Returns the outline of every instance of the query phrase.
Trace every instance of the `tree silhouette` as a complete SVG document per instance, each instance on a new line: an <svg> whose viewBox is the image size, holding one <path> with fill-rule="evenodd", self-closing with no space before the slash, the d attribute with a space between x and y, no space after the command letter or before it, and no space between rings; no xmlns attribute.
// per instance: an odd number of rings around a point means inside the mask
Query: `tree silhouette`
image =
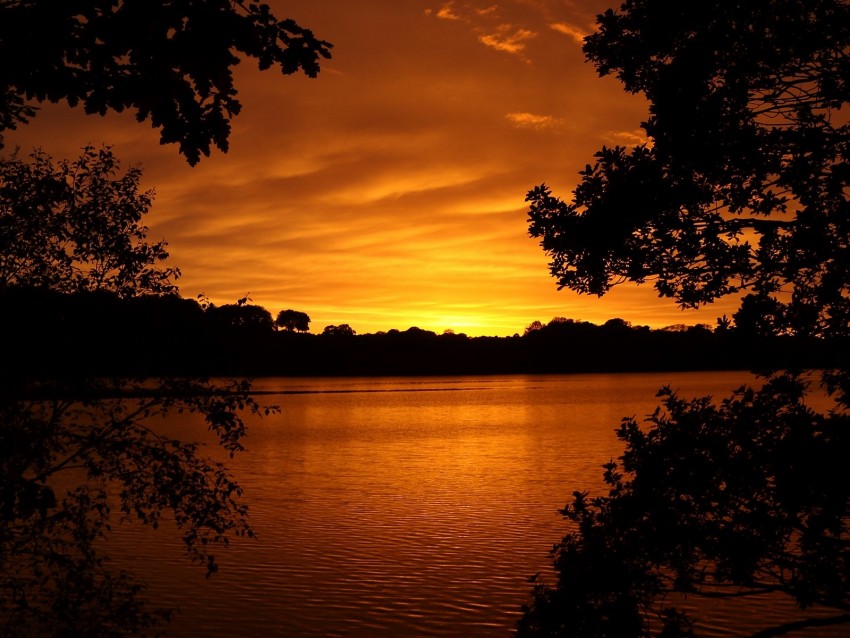
<svg viewBox="0 0 850 638"><path fill-rule="evenodd" d="M806 405L806 385L798 378L777 375L758 391L742 387L718 406L707 397L686 401L664 388L662 405L643 426L633 419L624 419L617 436L626 444L621 460L604 466L608 495L592 497L578 490L563 512L574 528L553 552L558 585L538 584L519 626L519 636L698 636L689 615L679 608L675 594L695 600L789 595L804 609L828 607L840 613L782 622L756 636L781 635L792 629L850 622L850 576L846 526L850 488L842 461L850 451L850 417L845 413L818 414ZM763 610L757 620L771 623ZM745 635L746 623L735 635Z"/></svg>
<svg viewBox="0 0 850 638"><path fill-rule="evenodd" d="M225 304L221 306L214 306L206 310L214 322L225 327L256 332L271 332L273 328L273 322L270 312L261 306L236 303L238 304Z"/></svg>
<svg viewBox="0 0 850 638"><path fill-rule="evenodd" d="M289 309L279 311L274 323L275 328L289 332L309 332L310 317L306 313Z"/></svg>
<svg viewBox="0 0 850 638"><path fill-rule="evenodd" d="M846 334L850 313L847 260L850 223L846 193L850 179L850 127L839 111L850 102L850 67L846 59L850 37L850 5L841 0L805 2L756 1L731 5L718 0L676 5L650 0L625 3L620 11L599 15L599 31L586 39L584 50L601 75L616 74L628 92L645 94L650 104L649 117L642 125L648 141L631 149L603 147L586 169L570 203L557 199L544 184L528 192L530 229L552 259L550 267L560 286L600 295L620 281L653 282L658 292L688 308L739 291L776 299L787 311L787 323L791 330Z"/></svg>
<svg viewBox="0 0 850 638"><path fill-rule="evenodd" d="M530 334L537 331L540 331L544 326L541 321L537 320L533 320L528 326L527 325L524 331L524 335L528 336Z"/></svg>
<svg viewBox="0 0 850 638"><path fill-rule="evenodd" d="M166 610L149 610L140 594L145 590L127 571L113 572L101 554L102 543L115 521L136 521L156 528L162 518L172 519L180 531L188 557L204 566L208 575L216 571L215 548L227 544L231 536L252 535L240 487L222 464L204 456L198 443L177 440L158 429L164 414L199 413L218 442L232 455L240 450L244 426L239 413L245 410L259 414L260 409L249 396L250 387L246 382L214 385L201 381L156 380L152 381L78 379L74 382L31 379L24 385L5 387L0 400L0 543L0 636L140 636L171 614Z"/></svg>
<svg viewBox="0 0 850 638"><path fill-rule="evenodd" d="M241 0L174 0L167 3L138 0L85 0L81 2L43 2L36 0L6 0L0 9L0 81L0 144L3 131L29 121L38 109L31 102L66 101L71 107L81 104L88 114L134 109L138 122L150 119L153 126L161 130L161 143L176 143L190 164L197 164L201 155L208 156L212 145L227 152L231 118L241 111L231 69L244 57L255 59L261 71L276 66L286 75L301 71L311 78L319 74L319 58L330 58L330 45L289 19L277 20L267 5Z"/></svg>
<svg viewBox="0 0 850 638"><path fill-rule="evenodd" d="M322 335L334 337L348 337L353 336L356 334L353 328L352 328L347 324L341 324L339 325L328 325L323 330Z"/></svg>
<svg viewBox="0 0 850 638"><path fill-rule="evenodd" d="M259 412L247 382L215 383L194 379L141 379L89 377L86 362L67 357L64 371L48 374L7 355L0 364L0 580L0 636L140 636L169 614L148 611L140 594L144 588L128 574L110 571L99 550L118 509L121 518L156 526L162 516L169 516L182 532L188 556L215 572L214 550L234 535L250 534L240 488L220 463L203 457L199 444L172 439L159 429L163 416L193 413L202 416L215 439L232 455L241 449L242 411ZM214 147L227 152L231 118L241 111L231 69L243 58L255 58L261 71L276 66L286 75L301 71L314 78L332 46L290 20L277 20L267 5L239 0L177 0L161 3L138 0L85 0L70 3L10 0L0 4L0 149L4 132L30 120L44 101L81 104L88 114L134 109L138 122L148 121L194 165ZM56 163L37 151L28 163L15 156L2 162L0 180L0 291L6 299L27 299L25 287L68 296L93 298L114 295L124 298L175 293L178 270L160 266L167 255L164 242L150 243L139 221L150 205L151 193L138 193L139 171L135 168L118 178L119 164L109 150L85 149L79 161ZM240 307L255 325L267 317Z"/></svg>
<svg viewBox="0 0 850 638"><path fill-rule="evenodd" d="M649 103L649 118L642 125L647 141L632 148L602 148L584 171L569 203L556 198L545 184L528 192L530 230L551 258L550 268L560 287L601 295L619 282L653 283L659 294L690 308L733 294L743 297L734 321L737 335L846 338L850 332L850 127L842 111L850 100L850 4L843 0L669 3L658 0L630 0L598 17L598 31L585 39L584 52L601 75L615 74L628 92L644 94ZM824 389L835 409L819 414L807 407L807 384L795 372L774 373L758 392L744 387L716 407L710 397L685 401L664 390L664 405L643 426L626 419L618 433L626 446L621 460L604 466L608 494L592 498L580 491L563 512L574 528L553 551L557 583L537 585L519 627L519 636L693 636L697 630L675 595L733 598L767 594L789 597L803 610L801 619L754 632L758 636L782 635L793 629L850 622L850 533L850 496L840 460L850 452L847 433L850 366L824 373ZM807 611L818 606L840 612L828 618Z"/></svg>
<svg viewBox="0 0 850 638"><path fill-rule="evenodd" d="M98 150L87 146L77 160L55 162L42 151L33 152L27 162L16 155L0 159L0 286L44 287L63 292L106 290L127 298L139 293L173 293L177 289L171 281L179 275L179 270L159 266L168 256L164 242L151 243L146 240L147 228L139 223L152 204L153 192L139 192L140 168L132 168L119 177L120 163L109 148Z"/></svg>
<svg viewBox="0 0 850 638"><path fill-rule="evenodd" d="M222 464L204 456L198 443L176 440L162 430L162 417L195 414L203 419L212 436L230 456L242 449L242 411L260 413L247 382L213 383L197 379L146 379L106 378L66 352L50 352L48 358L64 362L64 370L50 372L28 363L17 367L15 356L3 356L0 370L0 636L111 636L142 635L168 614L148 610L140 594L144 588L127 573L111 571L99 551L116 518L156 526L163 517L171 518L181 532L189 558L204 565L209 575L216 570L215 548L226 544L231 536L250 535L245 505L240 502L241 489ZM46 155L36 153L30 165L16 158L4 163L0 190L1 292L32 292L3 299L36 299L46 293L71 298L70 292L83 292L90 301L125 303L146 294L173 294L176 270L159 265L166 256L164 243L148 244L140 220L150 204L150 194L138 194L138 170L115 179L119 164L109 151L86 150L79 161L54 165ZM38 354L40 345L23 341L16 348ZM109 326L111 333L133 340L126 327ZM90 317L89 322L104 321L106 317ZM4 307L4 314L18 310ZM75 353L85 358L93 353Z"/></svg>

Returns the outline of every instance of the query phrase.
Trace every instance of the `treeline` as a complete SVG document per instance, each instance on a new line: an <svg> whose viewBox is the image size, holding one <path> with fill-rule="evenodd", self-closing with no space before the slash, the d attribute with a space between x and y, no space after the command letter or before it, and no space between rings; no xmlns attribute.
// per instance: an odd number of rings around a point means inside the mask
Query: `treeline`
<svg viewBox="0 0 850 638"><path fill-rule="evenodd" d="M36 289L8 288L0 291L0 333L5 341L4 373L15 375L117 375L150 376L184 375L215 376L431 375L454 374L549 373L676 370L809 368L828 367L847 361L848 344L783 336L765 336L722 323L716 328L697 326L658 330L613 319L602 325L559 318L544 324L536 322L514 337L470 337L449 332L440 334L417 328L358 335L346 325L317 334L276 329L267 310L247 303L216 306L174 296L143 296L123 300L106 293L63 294Z"/></svg>

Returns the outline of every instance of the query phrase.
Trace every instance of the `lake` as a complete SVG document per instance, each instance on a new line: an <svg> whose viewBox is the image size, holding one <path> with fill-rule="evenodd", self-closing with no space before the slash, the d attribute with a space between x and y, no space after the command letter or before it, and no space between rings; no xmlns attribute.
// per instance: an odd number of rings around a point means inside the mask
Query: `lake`
<svg viewBox="0 0 850 638"><path fill-rule="evenodd" d="M184 559L177 538L167 530L152 531L135 526L118 529L111 552L152 584L147 596L156 604L181 608L169 629L168 636L248 637L509 636L530 590L529 576L549 570L548 552L567 530L559 512L575 489L600 489L602 464L622 452L614 432L623 416L644 417L655 409L657 388L668 383L683 396L712 395L719 398L754 377L742 372L683 373L407 378L262 379L254 383L262 402L280 405L282 413L250 422L245 452L228 462L244 489L257 539L239 539L217 556L222 570L210 580ZM701 609L700 615L709 636L726 635L738 612L719 607ZM168 428L186 439L200 439L203 427L194 419L173 420Z"/></svg>

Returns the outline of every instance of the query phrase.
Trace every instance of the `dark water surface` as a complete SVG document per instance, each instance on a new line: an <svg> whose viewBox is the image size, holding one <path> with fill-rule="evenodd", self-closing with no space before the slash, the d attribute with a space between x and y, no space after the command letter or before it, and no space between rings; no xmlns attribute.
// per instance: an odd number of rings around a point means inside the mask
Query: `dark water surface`
<svg viewBox="0 0 850 638"><path fill-rule="evenodd" d="M261 401L280 405L282 413L250 422L247 451L228 463L244 488L257 540L238 540L218 556L221 572L207 581L201 568L187 564L174 533L129 527L118 530L110 552L150 582L149 597L155 604L180 607L167 635L180 637L399 636L509 636L529 591L528 576L548 570L548 552L567 528L558 513L574 490L601 486L601 465L622 451L613 431L623 416L646 416L656 407L655 391L668 383L685 396L709 394L719 398L753 377L743 372L599 375L343 379L262 379L254 387L269 392ZM700 611L707 636L735 635L730 628L741 612L719 608ZM185 439L201 439L203 428L197 421L173 420L167 427ZM769 615L772 607L746 611L751 615Z"/></svg>

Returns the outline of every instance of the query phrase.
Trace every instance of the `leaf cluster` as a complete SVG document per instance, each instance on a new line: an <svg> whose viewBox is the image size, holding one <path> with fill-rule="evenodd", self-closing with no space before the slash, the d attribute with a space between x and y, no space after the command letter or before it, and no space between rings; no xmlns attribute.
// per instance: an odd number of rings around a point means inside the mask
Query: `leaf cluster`
<svg viewBox="0 0 850 638"><path fill-rule="evenodd" d="M562 201L544 184L528 192L530 230L551 258L550 269L561 287L601 296L619 282L652 282L660 295L692 308L732 294L741 297L734 330L745 335L845 338L850 332L850 63L850 4L845 0L754 0L749 2L629 0L597 17L599 30L585 39L584 52L601 75L615 74L628 92L647 97L650 112L642 127L647 141L632 148L602 148L582 172L571 201ZM848 532L850 489L842 468L850 448L848 412L850 376L845 360L823 375L825 394L835 401L833 409L820 414L807 407L805 383L792 373L772 376L759 392L744 387L718 406L708 397L684 401L665 389L662 407L644 425L626 418L618 433L626 448L621 458L604 466L608 495L591 498L579 491L564 512L574 529L556 546L553 556L559 581L553 586L539 584L520 624L520 636L693 636L697 630L683 602L703 597L736 598L773 595L792 599L801 608L828 607L838 615L778 624L754 636L781 635L795 629L850 622L850 539Z"/></svg>
<svg viewBox="0 0 850 638"><path fill-rule="evenodd" d="M114 570L102 552L114 522L134 521L157 528L166 519L180 531L187 555L211 574L216 571L215 548L226 546L232 536L252 536L240 487L222 463L206 453L199 442L176 439L164 430L165 418L202 420L214 441L231 457L242 449L243 414L270 413L253 401L249 382L210 382L201 378L142 379L93 373L85 365L96 353L75 347L99 321L89 312L55 308L54 329L73 314L81 323L66 324L66 343L54 342L49 353L71 367L71 374L55 375L43 359L27 366L9 355L3 363L0 400L0 636L144 636L170 615L166 610L148 610L142 596L145 587L127 572ZM123 174L111 150L86 148L78 160L54 163L49 156L37 151L26 161L15 156L0 161L0 291L11 304L7 311L40 314L39 299L85 299L87 311L126 303L155 323L175 318L161 310L181 305L172 281L180 272L160 265L168 256L163 242L149 243L141 219L151 205L152 193L139 191L141 171L135 167ZM110 325L110 350L136 336L126 325Z"/></svg>
<svg viewBox="0 0 850 638"><path fill-rule="evenodd" d="M652 282L661 296L673 298L684 307L693 307L730 294L749 294L783 304L787 330L839 334L850 331L850 203L850 125L846 116L850 95L850 7L845 0L760 0L738 4L714 0L677 4L661 0L630 0L598 17L599 30L585 39L584 52L601 75L615 74L627 91L647 97L650 115L642 125L647 141L632 148L603 147L585 169L569 203L556 198L545 184L528 192L530 231L551 258L550 269L560 286L599 296L621 281Z"/></svg>
<svg viewBox="0 0 850 638"><path fill-rule="evenodd" d="M140 191L141 170L135 166L120 175L120 163L108 147L98 150L86 146L78 159L55 162L45 153L35 150L27 160L15 155L0 159L0 287L25 286L67 292L104 290L125 297L143 294L165 294L177 292L172 280L179 276L179 269L159 266L168 256L164 241L148 242L147 227L140 223L152 204L153 191Z"/></svg>
<svg viewBox="0 0 850 638"><path fill-rule="evenodd" d="M243 57L255 59L260 70L276 67L285 75L301 71L310 78L318 75L320 58L329 58L331 45L289 19L277 19L266 4L237 0L171 0L162 3L145 0L78 0L55 2L40 0L3 0L0 10L0 59L8 62L0 66L0 133L30 120L36 112L33 102L66 102L71 106L82 105L88 115L132 109L138 122L148 121L161 131L161 143L175 143L192 166L215 147L227 152L231 118L242 110L233 81L233 69Z"/></svg>
<svg viewBox="0 0 850 638"><path fill-rule="evenodd" d="M593 497L579 491L562 513L574 528L554 550L554 565L559 577L556 586L539 585L520 625L519 636L694 636L694 626L685 603L692 599L716 597L731 598L770 594L792 598L802 609L825 607L839 612L831 622L850 622L850 532L846 515L850 494L843 463L850 450L850 419L845 411L818 414L806 406L806 383L795 375L776 375L757 391L743 387L717 405L708 396L686 401L664 388L662 406L642 425L625 418L617 434L626 446L622 458L604 466L608 495ZM815 626L828 622L822 617L805 618L793 626Z"/></svg>
<svg viewBox="0 0 850 638"><path fill-rule="evenodd" d="M284 309L279 312L274 321L274 325L275 329L282 330L289 332L309 332L310 318L308 314L303 312L290 309Z"/></svg>
<svg viewBox="0 0 850 638"><path fill-rule="evenodd" d="M269 413L250 397L247 382L216 384L201 380L116 380L56 384L43 381L32 382L0 403L0 479L0 635L136 635L168 615L161 611L147 611L139 595L144 589L125 572L114 573L99 552L115 521L137 521L155 528L166 518L179 529L189 558L205 566L208 576L217 570L214 548L227 545L231 536L252 536L240 487L221 462L205 456L199 443L174 439L161 429L164 415L201 415L209 431L230 456L241 450L245 426L240 413Z"/></svg>

